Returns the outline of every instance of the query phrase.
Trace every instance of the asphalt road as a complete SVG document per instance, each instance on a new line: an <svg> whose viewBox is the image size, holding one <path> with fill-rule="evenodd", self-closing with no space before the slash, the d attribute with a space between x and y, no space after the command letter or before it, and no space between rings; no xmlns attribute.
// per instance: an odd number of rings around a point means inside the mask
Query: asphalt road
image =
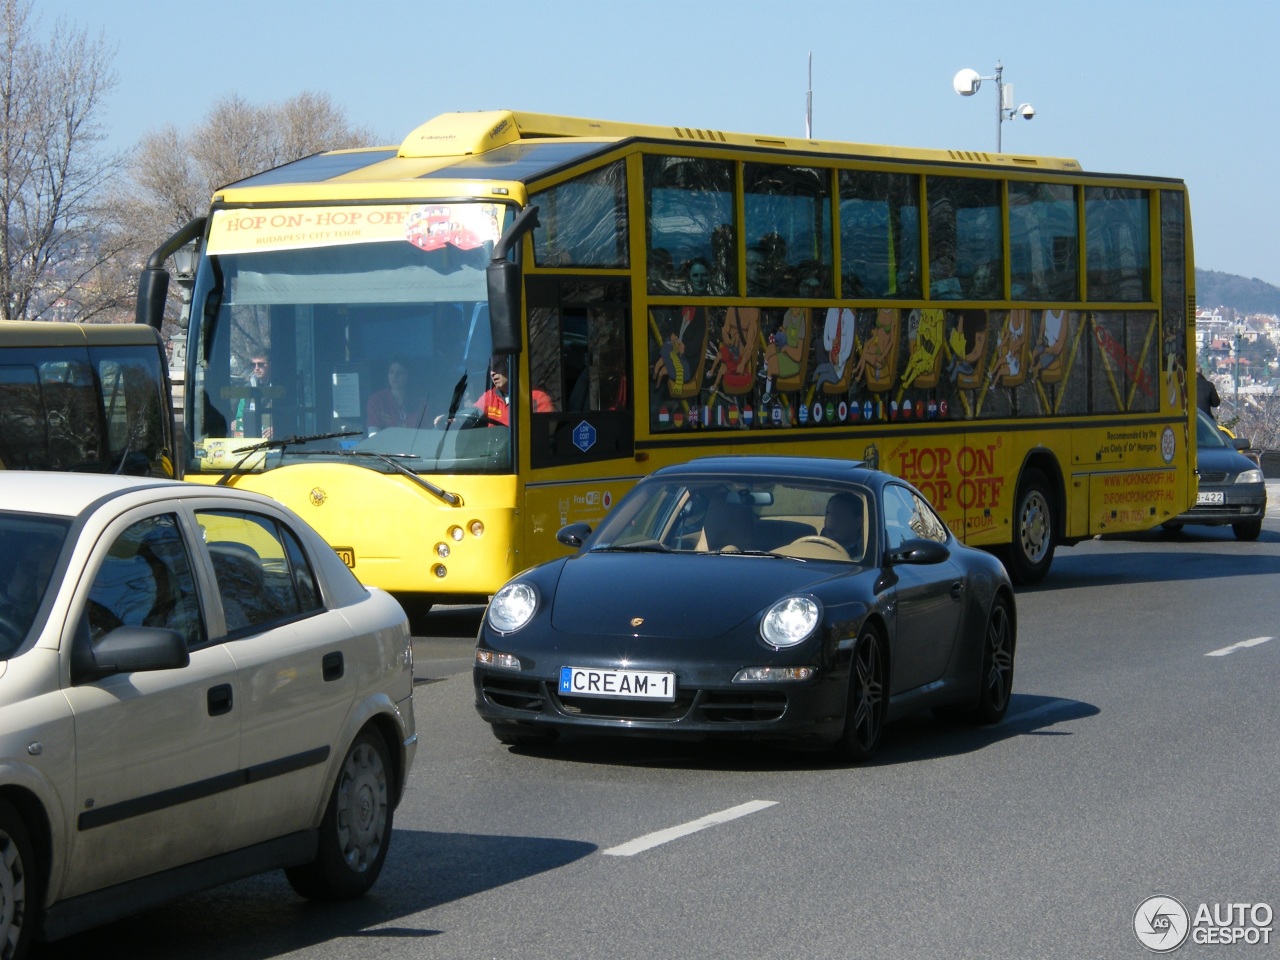
<svg viewBox="0 0 1280 960"><path fill-rule="evenodd" d="M861 767L760 747L578 740L541 754L503 748L474 714L469 664L480 607L435 609L415 642L420 750L384 874L370 896L355 904L324 906L300 902L278 875L234 884L48 947L42 955L66 959L104 952L135 958L564 958L659 958L1140 957L1149 955L1134 934L1134 911L1153 894L1172 895L1188 906L1263 902L1280 909L1280 823L1275 799L1280 703L1280 484L1271 484L1272 512L1257 543L1238 543L1227 528L1188 527L1176 537L1153 533L1090 542L1060 551L1048 580L1018 594L1019 637L1014 700L1004 724L974 731L923 717L891 726L877 761ZM1272 946L1185 944L1176 957L1250 958L1276 955Z"/></svg>

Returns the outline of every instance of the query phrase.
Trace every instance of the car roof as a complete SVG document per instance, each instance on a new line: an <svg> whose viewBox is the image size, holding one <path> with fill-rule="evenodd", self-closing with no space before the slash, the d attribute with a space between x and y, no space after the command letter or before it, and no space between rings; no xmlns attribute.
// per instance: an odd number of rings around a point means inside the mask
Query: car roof
<svg viewBox="0 0 1280 960"><path fill-rule="evenodd" d="M229 491L225 488L199 486L169 479L95 474L31 471L0 471L0 509L67 517L76 517L97 501L138 491L170 488L178 494L223 496L234 492L237 499L257 496L241 491Z"/></svg>
<svg viewBox="0 0 1280 960"><path fill-rule="evenodd" d="M712 456L696 458L685 463L669 466L655 472L653 476L662 478L735 475L746 477L784 477L861 483L875 485L889 476L870 466L864 461L829 458L778 455L753 455L749 456Z"/></svg>

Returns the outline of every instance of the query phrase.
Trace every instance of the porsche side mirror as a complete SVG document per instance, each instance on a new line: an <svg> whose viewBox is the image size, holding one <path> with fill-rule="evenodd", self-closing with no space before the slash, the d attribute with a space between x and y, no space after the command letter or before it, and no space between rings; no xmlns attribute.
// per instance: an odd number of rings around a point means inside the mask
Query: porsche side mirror
<svg viewBox="0 0 1280 960"><path fill-rule="evenodd" d="M556 540L567 547L579 548L592 531L590 524L582 522L567 525L559 530L556 535Z"/></svg>
<svg viewBox="0 0 1280 960"><path fill-rule="evenodd" d="M903 542L897 549L889 553L888 559L891 564L932 564L939 563L948 559L950 552L946 545L932 540L924 539L910 539Z"/></svg>

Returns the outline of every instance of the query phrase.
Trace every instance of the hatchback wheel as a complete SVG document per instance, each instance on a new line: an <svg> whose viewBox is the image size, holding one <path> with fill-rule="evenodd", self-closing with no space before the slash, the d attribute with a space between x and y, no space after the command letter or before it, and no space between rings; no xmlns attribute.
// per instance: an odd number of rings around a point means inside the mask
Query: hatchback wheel
<svg viewBox="0 0 1280 960"><path fill-rule="evenodd" d="M1259 519L1238 522L1231 525L1236 539L1243 541L1252 541L1257 540L1260 535L1262 527L1262 521L1260 517Z"/></svg>
<svg viewBox="0 0 1280 960"><path fill-rule="evenodd" d="M35 881L36 862L33 849L23 820L9 803L0 800L0 956L8 960L18 960L26 954L36 926L36 916L39 906L38 885Z"/></svg>
<svg viewBox="0 0 1280 960"><path fill-rule="evenodd" d="M289 883L301 896L318 900L344 900L364 895L377 879L386 856L392 832L391 764L385 742L376 732L366 729L355 739L344 758L319 831L319 847L316 859L310 863L285 870Z"/></svg>
<svg viewBox="0 0 1280 960"><path fill-rule="evenodd" d="M884 723L886 707L887 677L887 662L881 638L873 627L864 627L853 652L843 734L835 746L835 752L844 759L859 763L870 758L878 747Z"/></svg>

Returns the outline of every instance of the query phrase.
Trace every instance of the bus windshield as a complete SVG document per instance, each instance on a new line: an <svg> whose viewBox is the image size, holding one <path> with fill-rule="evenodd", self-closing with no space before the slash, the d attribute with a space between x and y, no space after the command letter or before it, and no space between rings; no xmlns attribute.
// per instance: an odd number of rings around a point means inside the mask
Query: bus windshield
<svg viewBox="0 0 1280 960"><path fill-rule="evenodd" d="M492 355L485 269L505 218L505 209L492 204L453 204L428 207L403 205L215 212L194 295L188 351L197 351L187 401L189 468L194 471L258 471L305 461L344 460L387 473L406 468L416 473L490 473L511 471L509 358ZM347 229L311 230L316 223L356 223ZM317 234L332 238L328 245L315 245ZM395 221L397 230L381 229L382 221ZM359 225L377 219L379 230Z"/></svg>

